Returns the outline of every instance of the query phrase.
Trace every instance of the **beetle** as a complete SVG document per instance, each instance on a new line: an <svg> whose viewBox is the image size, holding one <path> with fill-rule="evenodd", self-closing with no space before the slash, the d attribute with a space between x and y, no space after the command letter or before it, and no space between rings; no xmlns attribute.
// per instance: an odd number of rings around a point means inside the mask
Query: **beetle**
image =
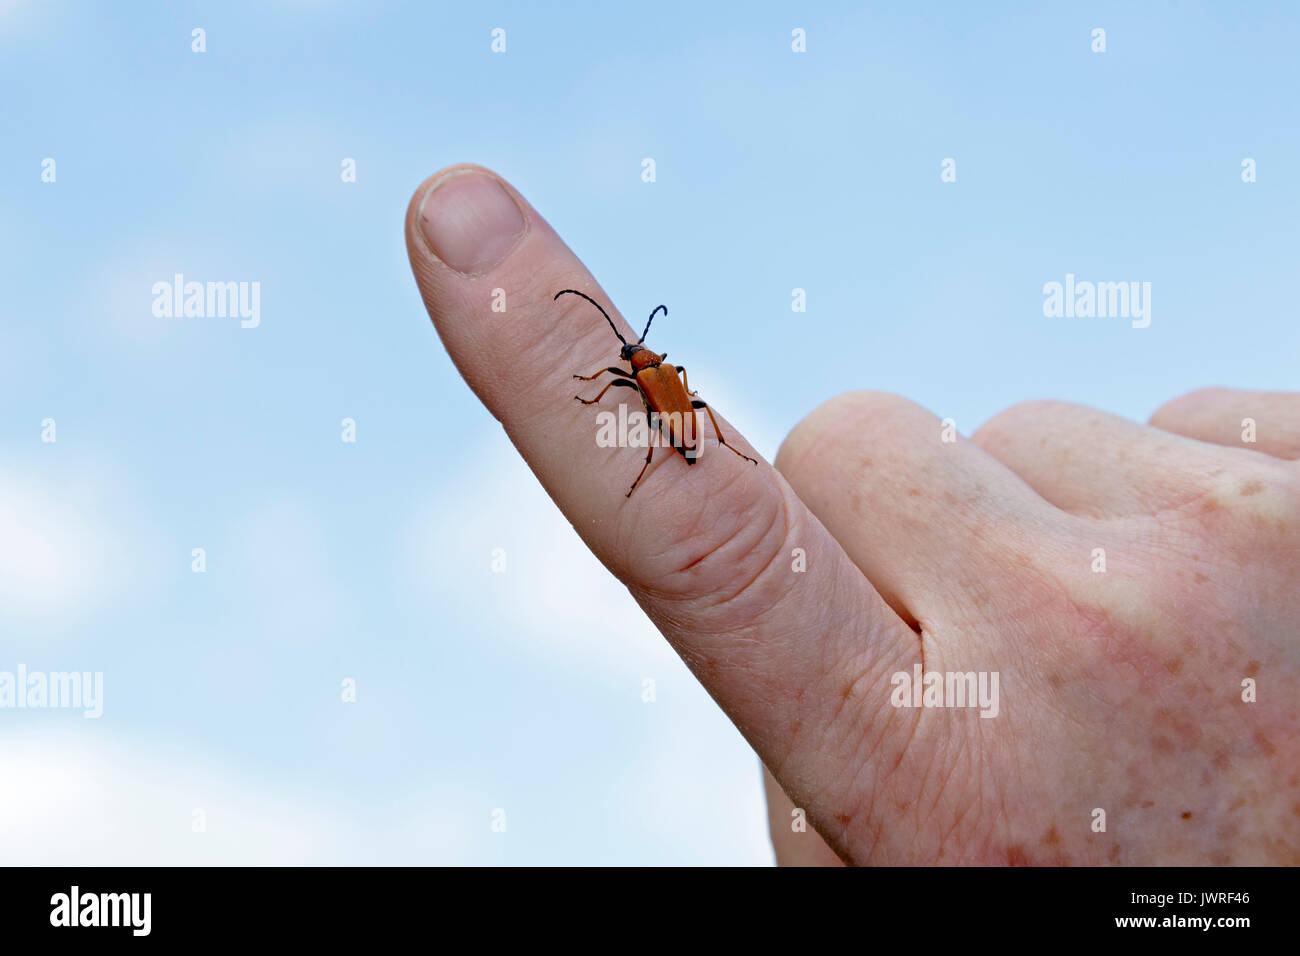
<svg viewBox="0 0 1300 956"><path fill-rule="evenodd" d="M667 316L667 307L661 304L652 311L640 339L635 343L627 343L603 307L588 295L577 290L567 289L556 293L553 302L566 294L578 295L600 310L621 343L620 358L631 366L631 373L613 365L601 369L591 375L573 375L579 381L592 381L607 372L615 376L593 399L586 399L575 394L575 399L585 405L596 404L611 387L633 388L638 391L648 416L657 415L660 428L671 446L692 466L699 455L697 408L706 411L720 443L738 456L756 465L758 461L740 452L726 441L709 406L690 391L685 367L666 363L667 354L656 354L642 345L655 316L661 311ZM651 441L643 467L625 497L630 497L648 468L656 445Z"/></svg>

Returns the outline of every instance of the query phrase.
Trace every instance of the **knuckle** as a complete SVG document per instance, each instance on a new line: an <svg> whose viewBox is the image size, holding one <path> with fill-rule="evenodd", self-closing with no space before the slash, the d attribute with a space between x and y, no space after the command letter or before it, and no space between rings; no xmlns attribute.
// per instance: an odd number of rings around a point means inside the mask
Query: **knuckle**
<svg viewBox="0 0 1300 956"><path fill-rule="evenodd" d="M649 508L639 514L654 515L654 528L631 527L626 540L640 542L636 580L655 583L638 587L660 599L689 607L696 629L715 627L720 631L751 625L782 601L792 584L785 557L789 552L797 513L782 484L763 481L736 467L729 478L714 485L689 507ZM661 542L660 546L645 549L646 542Z"/></svg>
<svg viewBox="0 0 1300 956"><path fill-rule="evenodd" d="M775 466L788 478L819 470L818 455L820 450L850 435L861 441L864 435L870 438L887 438L889 433L904 429L911 430L920 415L926 420L933 420L931 413L901 396L884 392L861 390L841 394L824 403L795 425L777 452Z"/></svg>
<svg viewBox="0 0 1300 956"><path fill-rule="evenodd" d="M1197 479L1186 504L1178 510L1179 516L1203 533L1234 543L1260 545L1272 539L1294 539L1300 529L1300 477L1288 462L1274 461L1259 455L1259 461L1243 462L1230 469L1219 469Z"/></svg>
<svg viewBox="0 0 1300 956"><path fill-rule="evenodd" d="M1219 387L1203 387L1186 393L1167 402L1158 408L1150 417L1149 424L1158 427L1174 425L1192 411L1221 404L1231 390Z"/></svg>
<svg viewBox="0 0 1300 956"><path fill-rule="evenodd" d="M972 441L984 448L1005 443L1015 438L1018 433L1031 423L1055 420L1069 407L1068 403L1049 400L1028 400L1014 404L996 415L983 424L972 436Z"/></svg>

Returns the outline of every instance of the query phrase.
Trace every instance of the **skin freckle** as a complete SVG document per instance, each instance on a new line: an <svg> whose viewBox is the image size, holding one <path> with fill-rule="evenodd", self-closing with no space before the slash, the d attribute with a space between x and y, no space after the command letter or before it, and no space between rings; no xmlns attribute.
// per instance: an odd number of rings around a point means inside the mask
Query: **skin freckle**
<svg viewBox="0 0 1300 956"><path fill-rule="evenodd" d="M1196 584L1204 584L1208 582L1209 578L1205 575L1197 571L1194 576L1194 580Z"/></svg>
<svg viewBox="0 0 1300 956"><path fill-rule="evenodd" d="M1190 820L1193 815L1190 811L1184 811L1181 815L1182 820Z"/></svg>
<svg viewBox="0 0 1300 956"><path fill-rule="evenodd" d="M864 495L855 488L850 492L849 499L850 507L854 515L860 518L866 513L867 502Z"/></svg>
<svg viewBox="0 0 1300 956"><path fill-rule="evenodd" d="M1166 754L1174 751L1174 745L1168 738L1162 736L1154 738L1153 747L1159 753Z"/></svg>
<svg viewBox="0 0 1300 956"><path fill-rule="evenodd" d="M1253 737L1254 742L1266 755L1271 756L1276 753L1276 748L1267 737L1260 732L1256 731Z"/></svg>
<svg viewBox="0 0 1300 956"><path fill-rule="evenodd" d="M1251 660L1247 665L1244 671L1244 676L1249 677L1256 677L1258 674L1260 666L1260 662L1256 660Z"/></svg>
<svg viewBox="0 0 1300 956"><path fill-rule="evenodd" d="M1181 659L1175 658L1165 661L1165 669L1172 675L1176 675L1180 673L1183 668L1183 663Z"/></svg>
<svg viewBox="0 0 1300 956"><path fill-rule="evenodd" d="M1246 497L1254 495L1263 490L1263 486L1261 482L1257 481L1248 481L1241 486L1240 493L1241 497Z"/></svg>
<svg viewBox="0 0 1300 956"><path fill-rule="evenodd" d="M1043 837L1041 842L1046 845L1054 845L1059 843L1059 835L1055 827L1053 825Z"/></svg>

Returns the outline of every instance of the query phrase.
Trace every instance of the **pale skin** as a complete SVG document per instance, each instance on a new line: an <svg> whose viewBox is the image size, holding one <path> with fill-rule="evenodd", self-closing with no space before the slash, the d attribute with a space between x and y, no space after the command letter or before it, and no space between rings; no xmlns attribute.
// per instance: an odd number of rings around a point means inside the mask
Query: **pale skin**
<svg viewBox="0 0 1300 956"><path fill-rule="evenodd" d="M618 344L601 315L575 296L552 302L558 289L581 289L604 304L629 342L638 334L552 229L513 187L479 167L452 167L419 187L406 215L407 249L424 302L454 363L593 552L621 581L758 753L764 765L772 835L779 862L790 864L1300 864L1300 394L1206 389L1166 403L1146 426L1073 404L1036 402L1013 406L967 437L946 442L940 417L903 398L876 392L846 393L815 410L790 433L770 466L719 413L728 442L760 464L719 451L707 424L702 461L690 469L678 454L658 454L631 499L624 494L644 455L632 448L619 458L593 442L594 409L575 403L572 375L614 364ZM926 671L998 671L1001 709L992 719L969 709L893 707L891 676L923 661ZM506 289L508 312L491 311L496 288ZM796 807L809 822L805 833L791 829ZM637 395L611 389L610 408ZM793 571L793 550L803 549L806 571Z"/></svg>

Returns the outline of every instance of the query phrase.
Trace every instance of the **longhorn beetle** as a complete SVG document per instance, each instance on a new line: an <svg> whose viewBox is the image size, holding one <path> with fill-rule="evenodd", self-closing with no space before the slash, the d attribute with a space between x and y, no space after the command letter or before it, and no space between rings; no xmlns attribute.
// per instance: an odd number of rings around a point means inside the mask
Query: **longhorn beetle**
<svg viewBox="0 0 1300 956"><path fill-rule="evenodd" d="M614 366L601 369L589 376L573 375L579 381L591 381L607 372L615 376L593 399L574 398L585 405L595 404L612 387L634 388L638 391L648 416L657 414L661 431L665 432L671 446L680 453L688 465L694 465L699 452L696 409L705 409L720 443L738 456L756 465L758 461L743 454L727 443L709 406L689 390L685 367L665 364L666 354L657 354L642 346L654 317L661 310L667 316L667 308L662 304L652 311L642 336L635 344L629 344L618 331L608 313L592 298L577 290L567 289L556 294L554 300L565 294L577 295L594 305L603 315L622 344L620 358L631 365L631 373ZM630 497L651 462L655 446L652 442L641 470L625 497Z"/></svg>

